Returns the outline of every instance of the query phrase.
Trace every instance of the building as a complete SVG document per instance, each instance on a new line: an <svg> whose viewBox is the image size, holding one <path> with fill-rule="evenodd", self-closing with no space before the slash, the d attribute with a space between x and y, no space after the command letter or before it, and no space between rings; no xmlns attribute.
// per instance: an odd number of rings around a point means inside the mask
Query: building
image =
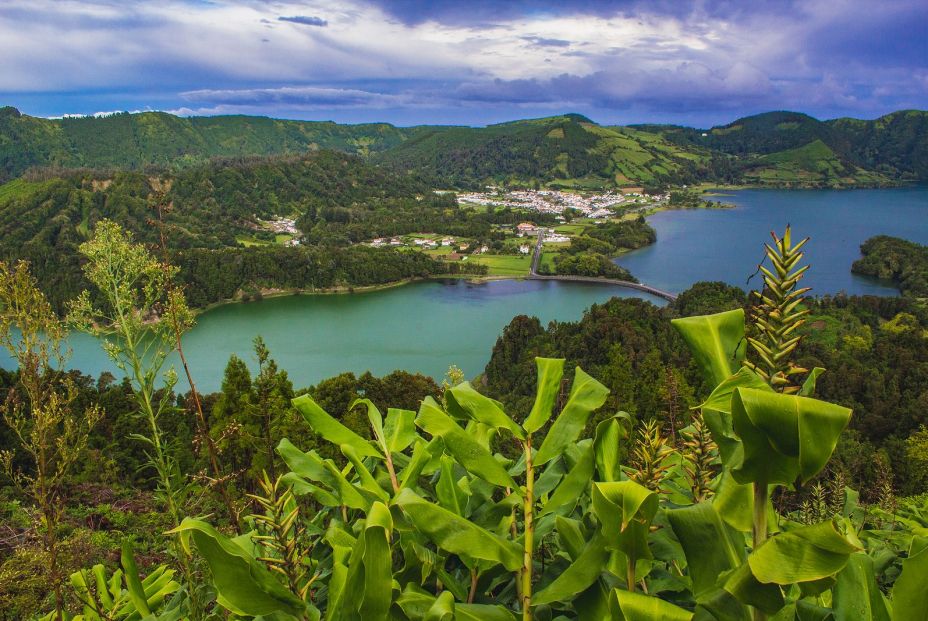
<svg viewBox="0 0 928 621"><path fill-rule="evenodd" d="M518 233L527 234L533 234L537 231L537 227L534 224L526 222L521 223L516 226Z"/></svg>
<svg viewBox="0 0 928 621"><path fill-rule="evenodd" d="M521 245L520 247L519 245L519 250L520 254L529 254L531 248L527 245Z"/></svg>

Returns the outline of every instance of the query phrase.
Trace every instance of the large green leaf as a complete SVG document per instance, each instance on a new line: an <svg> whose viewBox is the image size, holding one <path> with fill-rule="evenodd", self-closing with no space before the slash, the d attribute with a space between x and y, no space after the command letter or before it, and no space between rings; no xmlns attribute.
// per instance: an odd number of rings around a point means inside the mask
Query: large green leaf
<svg viewBox="0 0 928 621"><path fill-rule="evenodd" d="M915 536L910 547L909 554L902 564L902 572L894 585L892 593L892 602L895 621L928 621L928 538Z"/></svg>
<svg viewBox="0 0 928 621"><path fill-rule="evenodd" d="M850 555L847 565L838 573L836 583L833 590L833 608L836 621L892 621L892 617L887 609L883 596L876 582L873 560L864 553L855 553ZM922 591L925 585L922 581ZM923 616L922 620L928 617Z"/></svg>
<svg viewBox="0 0 928 621"><path fill-rule="evenodd" d="M364 531L358 538L350 558L345 584L345 594L339 599L340 615L333 619L361 619L373 621L387 621L392 601L392 557L390 547L390 540L393 524L389 509L383 504L378 502L373 504L365 522Z"/></svg>
<svg viewBox="0 0 928 621"><path fill-rule="evenodd" d="M817 475L830 459L841 433L850 420L851 410L837 405L814 399L748 388L737 388L732 399L732 411L733 429L743 443L743 453L730 464L733 477L741 483L756 482L791 484L797 481L805 482Z"/></svg>
<svg viewBox="0 0 928 621"><path fill-rule="evenodd" d="M445 413L430 396L422 402L416 424L433 436L441 438L447 451L468 471L490 483L505 487L516 488L515 482L503 466L470 434L466 432L449 416Z"/></svg>
<svg viewBox="0 0 928 621"><path fill-rule="evenodd" d="M612 594L613 618L617 621L690 621L693 617L693 613L656 597L649 596L618 589L613 589Z"/></svg>
<svg viewBox="0 0 928 621"><path fill-rule="evenodd" d="M397 599L397 603L407 618L413 621L424 621L426 617L433 608L437 598L433 595L425 592L417 586L409 584ZM516 621L516 616L501 606L495 605L454 603L454 621Z"/></svg>
<svg viewBox="0 0 928 621"><path fill-rule="evenodd" d="M740 368L745 354L744 329L744 311L739 309L716 314L675 319L671 323L680 333L689 346L695 360L707 378L715 385L720 383L732 375Z"/></svg>
<svg viewBox="0 0 928 621"><path fill-rule="evenodd" d="M415 411L395 408L389 408L384 425L384 432L386 439L388 450L392 453L398 453L403 451L415 441L416 437L416 431L414 422L416 415Z"/></svg>
<svg viewBox="0 0 928 621"><path fill-rule="evenodd" d="M435 543L439 548L455 554L502 564L507 570L514 571L522 565L522 551L520 546L476 525L468 520L422 498L408 488L402 490L393 501L404 513L415 527Z"/></svg>
<svg viewBox="0 0 928 621"><path fill-rule="evenodd" d="M593 511L600 523L600 527L606 539L607 547L620 550L627 556L635 560L651 558L650 550L647 544L648 530L658 508L658 498L657 494L633 481L628 480L619 482L593 483L592 504Z"/></svg>
<svg viewBox="0 0 928 621"><path fill-rule="evenodd" d="M455 617L455 603L453 594L449 591L443 591L436 599L423 618L423 621L454 621Z"/></svg>
<svg viewBox="0 0 928 621"><path fill-rule="evenodd" d="M589 588L600 576L609 557L609 552L605 544L605 539L600 532L595 537L589 541L577 558L551 582L533 596L532 600L534 605L547 604L557 602L569 602Z"/></svg>
<svg viewBox="0 0 928 621"><path fill-rule="evenodd" d="M566 404L550 428L534 459L535 465L541 465L561 454L567 446L575 442L586 425L590 415L604 403L609 393L608 389L577 366L570 395Z"/></svg>
<svg viewBox="0 0 928 621"><path fill-rule="evenodd" d="M524 429L531 434L541 428L551 417L556 399L559 393L565 360L536 357L537 381L536 397L531 411L523 424Z"/></svg>
<svg viewBox="0 0 928 621"><path fill-rule="evenodd" d="M622 412L616 416L601 422L597 426L594 437L594 454L596 469L600 481L606 482L617 481L620 477L620 443L627 435L627 429L622 423L621 416L628 417L628 413Z"/></svg>
<svg viewBox="0 0 928 621"><path fill-rule="evenodd" d="M540 511L539 516L561 509L568 511L572 510L589 486L593 473L593 448L589 440L584 440L578 444L579 457L571 469L563 478Z"/></svg>
<svg viewBox="0 0 928 621"><path fill-rule="evenodd" d="M299 411L315 433L334 445L339 446L346 444L351 446L362 457L382 457L379 451L369 442L342 424L326 412L308 395L303 395L292 400L295 408Z"/></svg>
<svg viewBox="0 0 928 621"><path fill-rule="evenodd" d="M495 430L506 429L510 431L515 438L525 439L525 431L504 412L500 403L479 393L469 382L464 382L452 388L447 392L454 401L471 419L481 423Z"/></svg>
<svg viewBox="0 0 928 621"><path fill-rule="evenodd" d="M718 588L717 583L720 574L737 568L746 561L743 536L733 531L725 524L712 504L705 502L678 509L667 510L666 515L673 531L682 546L687 563L688 573L692 581L692 590L694 598L698 601Z"/></svg>
<svg viewBox="0 0 928 621"><path fill-rule="evenodd" d="M369 510L371 503L386 496L381 489L381 494L354 485L329 459L323 460L313 451L303 453L284 437L278 445L277 450L292 471L285 478L293 486L295 493L312 493L317 500L329 506L344 506L365 511ZM352 451L350 445L344 445L342 449L358 460L357 453ZM320 488L312 483L320 483L325 488ZM368 480L368 486L372 481Z"/></svg>
<svg viewBox="0 0 928 621"><path fill-rule="evenodd" d="M131 543L127 538L122 543L121 562L125 572L125 578L130 600L138 613L141 615L150 615L151 611L148 605L146 594L141 582L135 561Z"/></svg>
<svg viewBox="0 0 928 621"><path fill-rule="evenodd" d="M852 553L860 549L840 531L834 520L798 528L773 536L749 555L748 560L753 575L762 583L771 583L783 585L817 581L833 576L843 569Z"/></svg>
<svg viewBox="0 0 928 621"><path fill-rule="evenodd" d="M299 617L309 611L307 605L283 586L268 569L254 559L248 552L205 522L186 517L177 528L169 532L189 534L209 566L217 593L217 600L221 606L236 614L254 616L282 613Z"/></svg>

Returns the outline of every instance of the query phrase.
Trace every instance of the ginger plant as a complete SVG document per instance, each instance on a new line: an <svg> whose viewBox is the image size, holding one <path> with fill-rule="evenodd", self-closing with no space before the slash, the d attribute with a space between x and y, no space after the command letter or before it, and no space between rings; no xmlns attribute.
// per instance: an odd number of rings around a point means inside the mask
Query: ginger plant
<svg viewBox="0 0 928 621"><path fill-rule="evenodd" d="M71 377L59 370L65 358L63 344L67 331L36 284L25 261L12 266L0 261L0 343L8 350L18 366L17 383L10 391L3 406L3 416L30 462L31 474L15 467L13 451L0 452L0 461L15 486L36 504L42 521L43 545L55 600L55 618L62 619L64 607L57 531L61 505L61 486L86 446L89 432L100 418L100 412L95 406L77 414L72 407L77 394Z"/></svg>
<svg viewBox="0 0 928 621"><path fill-rule="evenodd" d="M810 266L798 267L803 255L801 249L809 239L808 237L793 245L791 239L791 230L788 225L782 238L771 232L774 245L765 244L765 253L772 266L773 272L762 265L758 268L763 275L764 290L752 292L757 301L752 310L752 324L754 335L746 337L757 358L757 362L745 360L743 364L765 379L776 391L786 394L796 394L801 389L795 380L797 375L806 374L807 370L793 363L790 356L803 338L795 333L804 322L809 309L802 308L803 297L811 288L797 288L798 283Z"/></svg>

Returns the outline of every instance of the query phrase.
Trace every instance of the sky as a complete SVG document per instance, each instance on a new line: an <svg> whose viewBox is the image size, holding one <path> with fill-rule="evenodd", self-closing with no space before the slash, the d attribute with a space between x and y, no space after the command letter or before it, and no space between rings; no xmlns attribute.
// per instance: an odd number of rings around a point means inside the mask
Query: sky
<svg viewBox="0 0 928 621"><path fill-rule="evenodd" d="M796 110L824 119L845 116L871 119L898 109L928 109L928 0L693 1L675 0L365 0L243 1L203 0L0 0L0 103L39 117L161 109L179 115L243 114L344 122L386 121L399 125L434 124L484 125L508 120L577 112L603 124L657 122L709 127L768 110Z"/></svg>

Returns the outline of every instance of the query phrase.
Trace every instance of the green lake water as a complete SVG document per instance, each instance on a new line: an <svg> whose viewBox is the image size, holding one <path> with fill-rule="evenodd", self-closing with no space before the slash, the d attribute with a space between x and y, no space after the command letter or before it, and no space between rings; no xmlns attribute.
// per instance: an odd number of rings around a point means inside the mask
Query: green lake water
<svg viewBox="0 0 928 621"><path fill-rule="evenodd" d="M659 305L664 301L635 291L607 285L529 281L497 281L475 284L460 281L422 282L386 290L357 294L279 297L256 303L223 305L198 317L198 324L185 339L185 349L199 387L205 391L218 391L228 357L234 352L254 367L250 343L257 334L264 337L280 367L287 370L297 388L346 371L383 375L397 368L441 378L450 364L457 364L469 378L481 372L501 331L516 314L536 315L543 321L576 321L591 304L605 301L614 295L644 297ZM797 235L812 235L806 254L813 266L807 281L817 294L845 291L854 294L898 295L892 286L850 274L851 263L859 256L859 243L880 232L928 244L928 188L919 187L881 190L831 191L738 191L721 198L739 207L728 210L667 211L649 218L659 235L656 245L628 254L617 260L645 283L678 293L698 280L723 280L743 287L761 257L761 246L772 230L779 230L791 222ZM93 375L113 368L96 341L88 336L74 335L70 342L73 352L69 366ZM11 360L2 354L0 364L9 367Z"/></svg>
<svg viewBox="0 0 928 621"><path fill-rule="evenodd" d="M500 332L518 314L537 315L543 322L577 320L590 305L617 296L639 296L638 292L613 286L594 284L504 280L473 284L458 280L443 282L421 282L384 290L353 294L284 296L253 303L223 305L199 316L197 326L184 338L185 351L199 389L209 392L220 388L224 367L233 352L255 368L251 343L255 336L262 335L280 367L287 370L295 386L300 388L345 371L383 375L397 369L427 374L440 379L452 363L458 365L470 378L482 371ZM71 337L72 356L68 365L94 376L112 367L96 340L80 333ZM664 304L659 298L644 296L656 304Z"/></svg>

